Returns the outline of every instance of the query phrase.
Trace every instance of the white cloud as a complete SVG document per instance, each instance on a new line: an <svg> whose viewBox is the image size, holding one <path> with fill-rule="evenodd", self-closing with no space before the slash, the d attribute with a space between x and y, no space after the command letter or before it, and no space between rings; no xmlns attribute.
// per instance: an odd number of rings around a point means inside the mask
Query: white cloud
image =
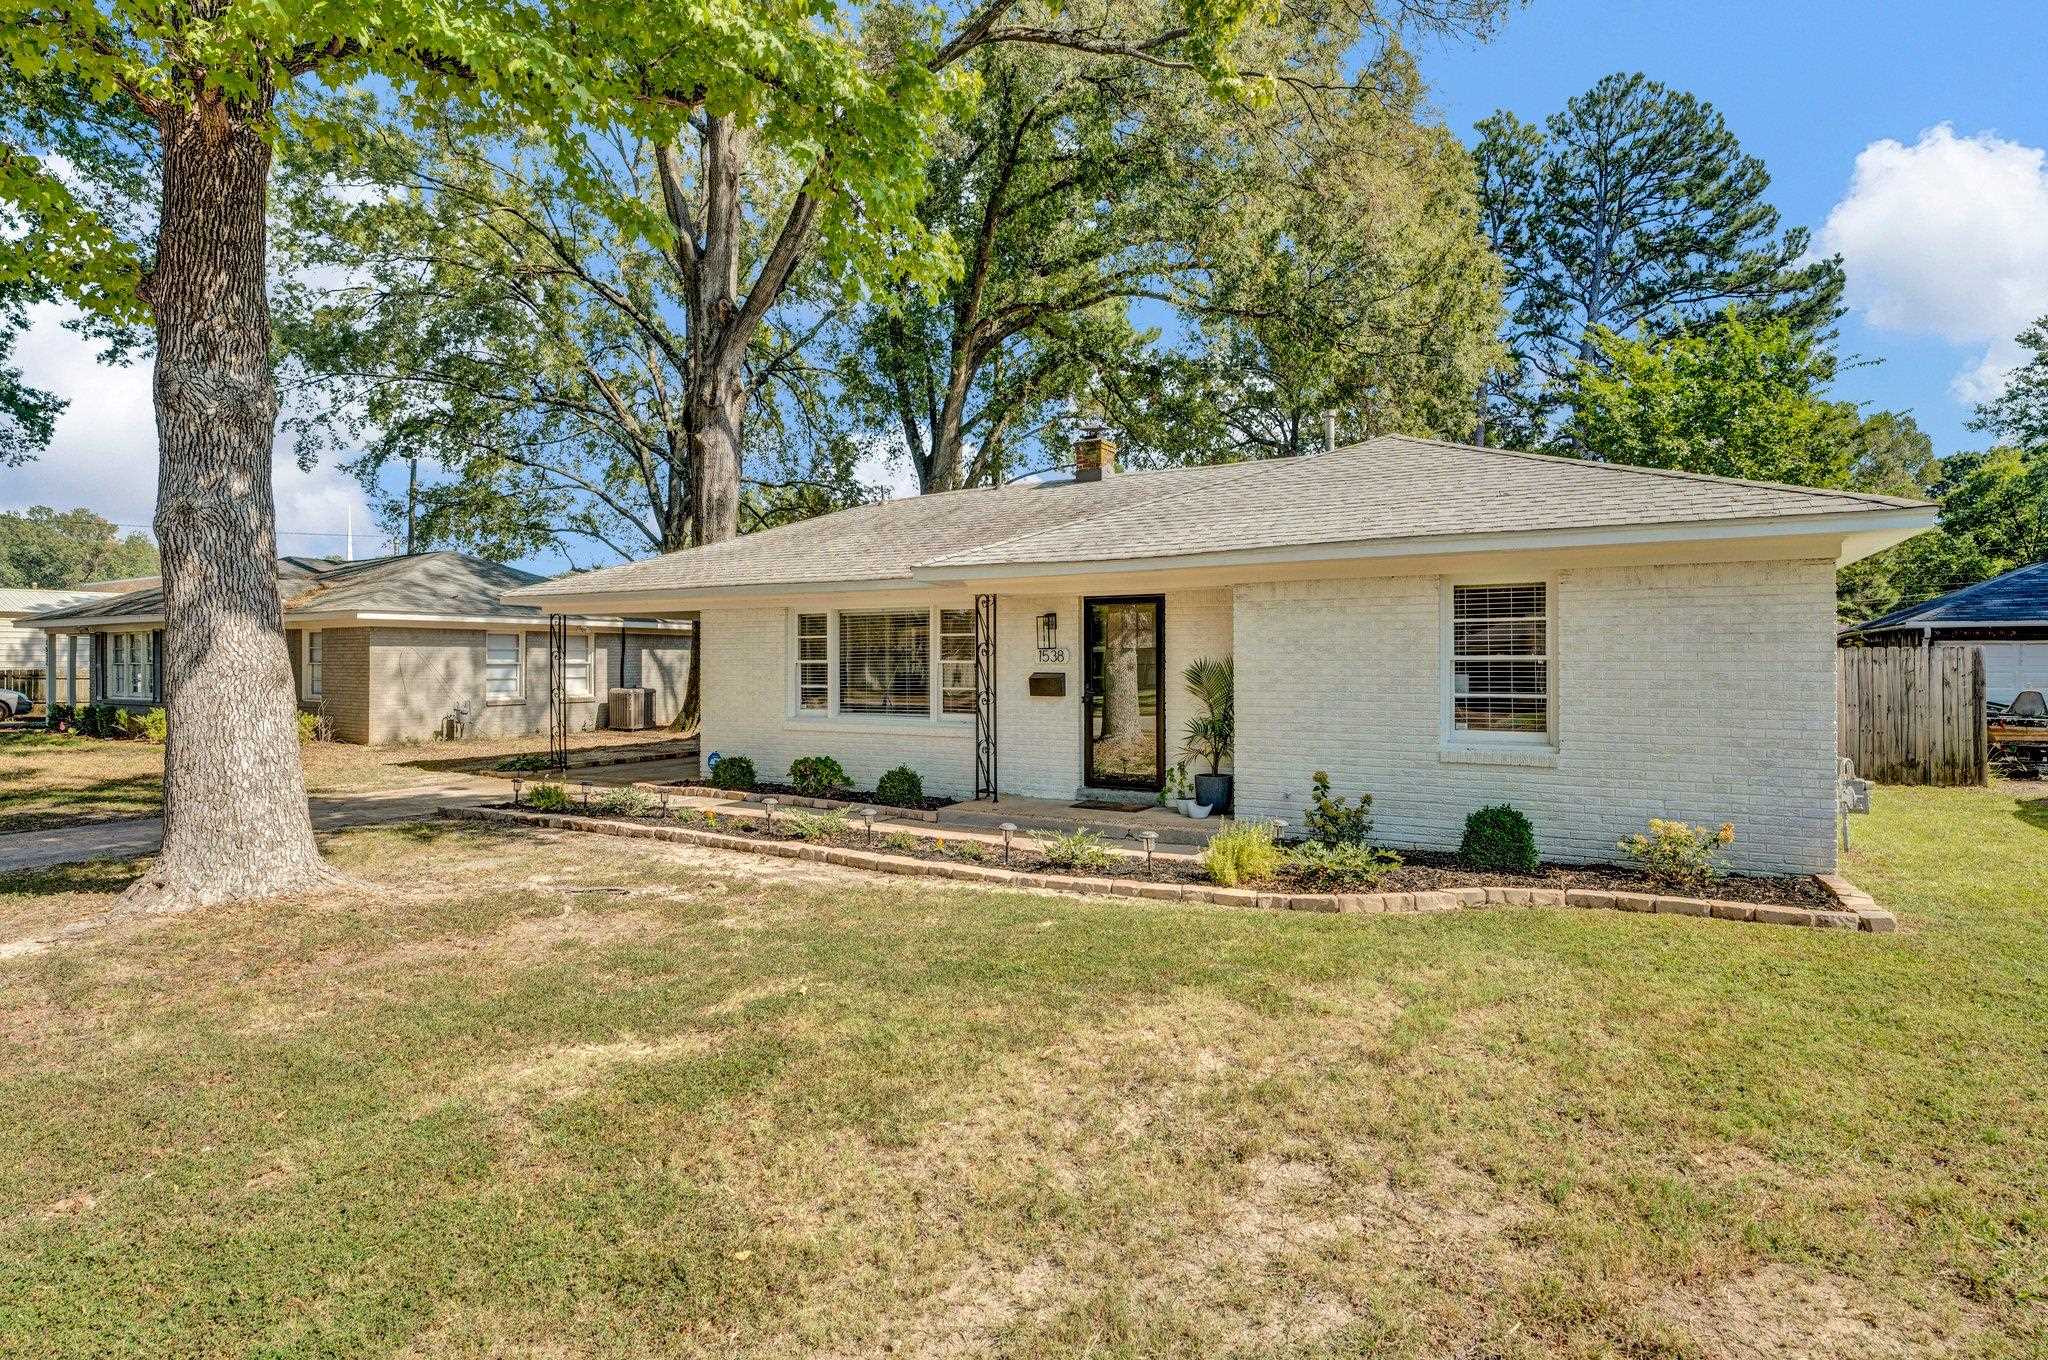
<svg viewBox="0 0 2048 1360"><path fill-rule="evenodd" d="M149 527L155 506L158 455L149 362L145 359L123 368L100 363L95 344L62 327L67 311L51 305L35 309L14 353L26 381L69 399L48 449L34 462L0 471L0 509L19 510L40 503L60 509L86 507L121 525ZM356 554L365 557L385 550L360 487L352 479L325 465L303 473L287 451L273 454L273 480L281 552L341 556L352 514Z"/></svg>
<svg viewBox="0 0 2048 1360"><path fill-rule="evenodd" d="M1871 143L1858 155L1851 183L1819 233L1820 248L1843 255L1848 276L1848 300L1876 327L1910 334L1929 335L1978 351L1978 358L1954 379L1951 389L1960 400L1976 401L1997 391L2004 374L2020 357L2012 338L2048 310L2048 152L1985 133L1963 138L1946 123L1927 130L1911 147L1891 138Z"/></svg>
<svg viewBox="0 0 2048 1360"><path fill-rule="evenodd" d="M855 466L854 475L857 482L872 490L882 490L891 500L918 496L920 489L909 456L897 440L883 438L872 441L862 453Z"/></svg>

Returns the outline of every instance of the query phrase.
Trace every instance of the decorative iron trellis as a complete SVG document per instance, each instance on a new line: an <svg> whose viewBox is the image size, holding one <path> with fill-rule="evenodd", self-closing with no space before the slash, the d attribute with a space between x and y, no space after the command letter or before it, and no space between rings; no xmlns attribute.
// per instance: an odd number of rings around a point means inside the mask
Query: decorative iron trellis
<svg viewBox="0 0 2048 1360"><path fill-rule="evenodd" d="M549 618L549 765L555 769L565 771L568 763L568 716L565 667L568 635L568 621L565 615L551 614Z"/></svg>
<svg viewBox="0 0 2048 1360"><path fill-rule="evenodd" d="M996 663L996 595L977 595L975 603L974 648L975 680L975 797L998 801L998 765Z"/></svg>

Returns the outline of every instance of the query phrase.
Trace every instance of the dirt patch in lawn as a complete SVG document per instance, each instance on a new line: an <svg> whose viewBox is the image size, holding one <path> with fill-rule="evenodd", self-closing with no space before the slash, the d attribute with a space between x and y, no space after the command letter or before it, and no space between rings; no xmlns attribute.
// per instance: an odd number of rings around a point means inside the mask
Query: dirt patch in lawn
<svg viewBox="0 0 2048 1360"><path fill-rule="evenodd" d="M1888 1360L1965 1354L1979 1326L1976 1320L1958 1319L1960 1327L1929 1317L1902 1299L1878 1292L1851 1278L1771 1263L1751 1273L1721 1280L1704 1289L1669 1289L1653 1304L1653 1313L1701 1353L1722 1360Z"/></svg>

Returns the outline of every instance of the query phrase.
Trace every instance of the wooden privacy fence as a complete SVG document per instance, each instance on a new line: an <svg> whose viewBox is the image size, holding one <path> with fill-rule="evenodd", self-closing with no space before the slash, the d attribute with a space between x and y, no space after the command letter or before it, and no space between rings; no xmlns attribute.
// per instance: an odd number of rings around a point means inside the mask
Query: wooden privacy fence
<svg viewBox="0 0 2048 1360"><path fill-rule="evenodd" d="M11 689L26 693L34 702L41 703L44 698L44 672L40 669L0 669L0 689Z"/></svg>
<svg viewBox="0 0 2048 1360"><path fill-rule="evenodd" d="M1979 647L1956 645L1848 646L1837 651L1838 739L1840 754L1850 760L1859 777L1892 784L1980 785L1986 782L1988 763L1984 662Z"/></svg>

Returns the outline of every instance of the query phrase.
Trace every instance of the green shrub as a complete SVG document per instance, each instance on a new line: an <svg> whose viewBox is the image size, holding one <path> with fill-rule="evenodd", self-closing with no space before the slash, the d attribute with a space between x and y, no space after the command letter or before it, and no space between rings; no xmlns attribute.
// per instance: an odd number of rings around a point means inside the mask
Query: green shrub
<svg viewBox="0 0 2048 1360"><path fill-rule="evenodd" d="M710 781L714 787L724 790L745 791L755 788L757 778L753 762L745 756L727 756L720 759L710 772Z"/></svg>
<svg viewBox="0 0 2048 1360"><path fill-rule="evenodd" d="M319 714L310 712L299 712L297 718L298 738L301 744L313 742L321 736L321 718Z"/></svg>
<svg viewBox="0 0 2048 1360"><path fill-rule="evenodd" d="M1203 865L1211 880L1226 887L1268 879L1276 874L1285 854L1275 842L1273 826L1260 822L1237 822L1219 831L1210 838L1203 859Z"/></svg>
<svg viewBox="0 0 2048 1360"><path fill-rule="evenodd" d="M908 766L898 766L882 775L876 786L876 801L888 805L913 807L923 805L924 793L920 776Z"/></svg>
<svg viewBox="0 0 2048 1360"><path fill-rule="evenodd" d="M614 815L643 816L651 814L655 806L655 800L652 795L640 789L629 787L620 787L608 791L597 799L595 805L598 811Z"/></svg>
<svg viewBox="0 0 2048 1360"><path fill-rule="evenodd" d="M1461 863L1471 869L1490 872L1531 873L1537 869L1539 862L1532 825L1523 814L1508 804L1483 807L1469 815L1466 821L1458 857Z"/></svg>
<svg viewBox="0 0 2048 1360"><path fill-rule="evenodd" d="M132 727L136 735L153 744L161 745L165 743L167 735L167 714L164 708L152 708L139 717L133 719Z"/></svg>
<svg viewBox="0 0 2048 1360"><path fill-rule="evenodd" d="M997 856L987 845L976 841L958 841L947 847L947 855L971 863L987 863Z"/></svg>
<svg viewBox="0 0 2048 1360"><path fill-rule="evenodd" d="M1618 848L1650 877L1664 884L1698 888L1724 873L1719 861L1723 847L1733 842L1735 835L1732 823L1724 823L1717 828L1690 825L1682 821L1650 818L1647 835L1639 833L1618 843Z"/></svg>
<svg viewBox="0 0 2048 1360"><path fill-rule="evenodd" d="M791 838L813 842L829 842L847 837L851 831L851 823L839 812L810 813L798 811L778 820L777 826Z"/></svg>
<svg viewBox="0 0 2048 1360"><path fill-rule="evenodd" d="M533 788L527 801L533 809L546 812L568 811L572 805L572 800L568 791L563 785L552 783L540 783Z"/></svg>
<svg viewBox="0 0 2048 1360"><path fill-rule="evenodd" d="M1311 837L1317 844L1328 847L1343 846L1364 846L1372 828L1372 794L1361 793L1355 807L1341 797L1332 797L1330 779L1326 772L1319 770L1312 775L1312 800L1305 819Z"/></svg>
<svg viewBox="0 0 2048 1360"><path fill-rule="evenodd" d="M47 706L46 713L49 725L53 728L66 723L75 723L75 719L72 705L51 703Z"/></svg>
<svg viewBox="0 0 2048 1360"><path fill-rule="evenodd" d="M1402 863L1401 856L1392 852L1354 844L1327 845L1317 842L1297 847L1287 854L1278 871L1279 877L1292 885L1314 892L1341 892L1370 886Z"/></svg>
<svg viewBox="0 0 2048 1360"><path fill-rule="evenodd" d="M799 756L789 767L789 780L802 794L812 797L829 797L836 791L850 788L851 781L844 768L832 756Z"/></svg>
<svg viewBox="0 0 2048 1360"><path fill-rule="evenodd" d="M920 839L915 835L904 832L893 832L885 835L879 842L880 848L897 853L915 852L921 848Z"/></svg>
<svg viewBox="0 0 2048 1360"><path fill-rule="evenodd" d="M1067 832L1033 832L1034 837L1040 841L1042 857L1054 867L1067 870L1098 870L1110 867L1116 858L1107 848L1099 834L1085 828Z"/></svg>
<svg viewBox="0 0 2048 1360"><path fill-rule="evenodd" d="M500 771L509 772L522 772L541 771L550 768L549 757L546 753L533 752L510 756L498 762L495 768Z"/></svg>

